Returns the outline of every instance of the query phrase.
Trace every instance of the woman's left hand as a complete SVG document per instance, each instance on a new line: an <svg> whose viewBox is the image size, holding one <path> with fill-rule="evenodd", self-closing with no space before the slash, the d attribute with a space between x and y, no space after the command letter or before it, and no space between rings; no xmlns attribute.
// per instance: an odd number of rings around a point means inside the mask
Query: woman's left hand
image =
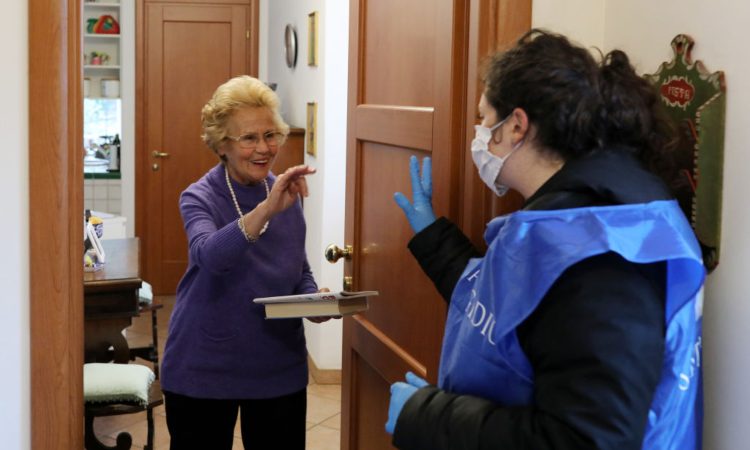
<svg viewBox="0 0 750 450"><path fill-rule="evenodd" d="M396 424L399 416L405 404L412 395L419 389L430 385L427 381L411 372L407 372L405 378L407 382L397 382L391 385L390 391L391 396L388 413L388 419L385 425L386 432L390 434L394 433Z"/></svg>
<svg viewBox="0 0 750 450"><path fill-rule="evenodd" d="M330 318L339 319L342 317L340 316L322 316L320 317L308 317L307 319L312 322L317 323L322 323L332 319ZM317 292L330 292L330 289L326 288L322 288Z"/></svg>

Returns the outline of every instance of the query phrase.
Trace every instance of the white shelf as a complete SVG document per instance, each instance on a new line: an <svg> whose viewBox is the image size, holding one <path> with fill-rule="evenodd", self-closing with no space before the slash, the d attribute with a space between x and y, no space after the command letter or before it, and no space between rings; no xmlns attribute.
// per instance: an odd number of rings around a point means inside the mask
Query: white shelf
<svg viewBox="0 0 750 450"><path fill-rule="evenodd" d="M121 3L104 2L83 2L84 8L91 9L119 8Z"/></svg>
<svg viewBox="0 0 750 450"><path fill-rule="evenodd" d="M94 33L85 33L84 36L86 38L92 38L115 39L119 39L121 35L117 34L116 34Z"/></svg>
<svg viewBox="0 0 750 450"><path fill-rule="evenodd" d="M118 65L84 65L84 69L87 70L105 71L110 70L119 70L121 67Z"/></svg>

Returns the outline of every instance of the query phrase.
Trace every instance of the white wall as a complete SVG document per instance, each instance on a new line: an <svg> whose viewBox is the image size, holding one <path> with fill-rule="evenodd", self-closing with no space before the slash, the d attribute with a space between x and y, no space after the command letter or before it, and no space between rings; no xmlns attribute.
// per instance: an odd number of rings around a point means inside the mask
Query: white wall
<svg viewBox="0 0 750 450"><path fill-rule="evenodd" d="M268 0L260 0L259 11L259 33L258 66L258 76L260 80L268 80L268 47L269 39L268 30L269 26L268 21ZM275 35L274 40L279 39Z"/></svg>
<svg viewBox="0 0 750 450"><path fill-rule="evenodd" d="M2 163L0 167L0 208L5 219L0 221L0 236L3 236L3 250L0 254L0 285L3 291L0 300L0 358L3 369L0 373L0 383L4 388L0 400L0 433L3 449L30 449L30 373L29 342L30 338L29 305L29 236L27 222L29 215L28 160L28 13L27 2L5 2L0 20L0 42L4 43L2 70L0 71L0 142L3 150Z"/></svg>
<svg viewBox="0 0 750 450"><path fill-rule="evenodd" d="M127 219L125 224L127 237L133 237L135 230L135 83L135 2L129 1L121 1L120 21L121 25L121 44L120 55L122 68L120 72L121 82L122 112L122 139L120 168L121 174L121 214Z"/></svg>
<svg viewBox="0 0 750 450"><path fill-rule="evenodd" d="M746 196L750 188L750 178L747 174L750 163L750 128L746 125L750 117L750 62L747 57L745 32L750 21L750 3L727 0L664 0L657 2L647 0L609 1L604 2L603 37L602 43L581 41L585 44L602 45L604 49L621 48L627 52L640 73L653 73L661 62L672 58L670 43L673 37L681 32L694 38L693 60L704 60L709 71L723 70L726 76L727 92L721 263L707 281L704 309L704 345L705 403L704 448L708 450L729 450L750 448L750 386L747 381L750 370L750 325L750 303L747 271L750 267L750 210ZM579 23L576 16L560 16L558 24L550 13L555 9L553 0L535 1L534 26L556 24L560 30L574 30L574 36L590 37L587 33L576 31L593 25L589 19L584 18ZM601 1L589 0L587 9L585 0L575 8L577 12L587 10L600 12Z"/></svg>
<svg viewBox="0 0 750 450"><path fill-rule="evenodd" d="M308 232L306 248L309 261L319 286L337 290L342 288L343 266L341 261L334 265L328 263L323 257L324 248L331 242L343 247L344 231L346 135L348 49L348 2L341 0L315 0L302 3L292 0L261 0L261 18L266 17L266 27L260 41L260 77L266 81L278 83L277 91L281 99L284 118L290 125L304 127L306 122L306 102L318 102L318 124L317 157L305 155L305 163L317 168L317 174L308 178L310 196L305 201L305 214ZM341 369L341 321L333 320L321 325L305 322L309 352L319 369ZM308 14L314 11L319 12L319 63L317 67L307 66L308 32ZM297 29L298 54L296 67L291 69L286 66L284 55L284 31L286 24L292 24Z"/></svg>

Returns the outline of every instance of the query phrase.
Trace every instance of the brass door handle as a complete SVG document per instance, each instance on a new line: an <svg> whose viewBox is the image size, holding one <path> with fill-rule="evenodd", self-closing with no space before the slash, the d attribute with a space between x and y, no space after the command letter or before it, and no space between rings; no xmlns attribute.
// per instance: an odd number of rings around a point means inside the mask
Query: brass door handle
<svg viewBox="0 0 750 450"><path fill-rule="evenodd" d="M325 257L328 262L333 263L337 262L342 257L347 260L350 260L353 253L353 247L350 245L346 245L343 250L334 244L331 244L325 248Z"/></svg>
<svg viewBox="0 0 750 450"><path fill-rule="evenodd" d="M158 158L165 158L169 157L169 153L164 152L160 152L156 150L154 150L152 154L153 154L153 157Z"/></svg>

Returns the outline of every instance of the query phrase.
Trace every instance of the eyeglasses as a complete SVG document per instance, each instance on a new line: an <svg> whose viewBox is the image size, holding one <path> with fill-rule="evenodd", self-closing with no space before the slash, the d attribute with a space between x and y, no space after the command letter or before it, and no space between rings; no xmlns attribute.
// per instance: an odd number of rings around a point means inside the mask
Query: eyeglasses
<svg viewBox="0 0 750 450"><path fill-rule="evenodd" d="M226 136L226 139L231 139L238 143L241 148L246 149L256 149L261 139L260 134L254 133L248 133L236 137L232 136ZM263 140L269 148L275 148L281 143L284 135L280 132L276 131L269 131L262 134Z"/></svg>

